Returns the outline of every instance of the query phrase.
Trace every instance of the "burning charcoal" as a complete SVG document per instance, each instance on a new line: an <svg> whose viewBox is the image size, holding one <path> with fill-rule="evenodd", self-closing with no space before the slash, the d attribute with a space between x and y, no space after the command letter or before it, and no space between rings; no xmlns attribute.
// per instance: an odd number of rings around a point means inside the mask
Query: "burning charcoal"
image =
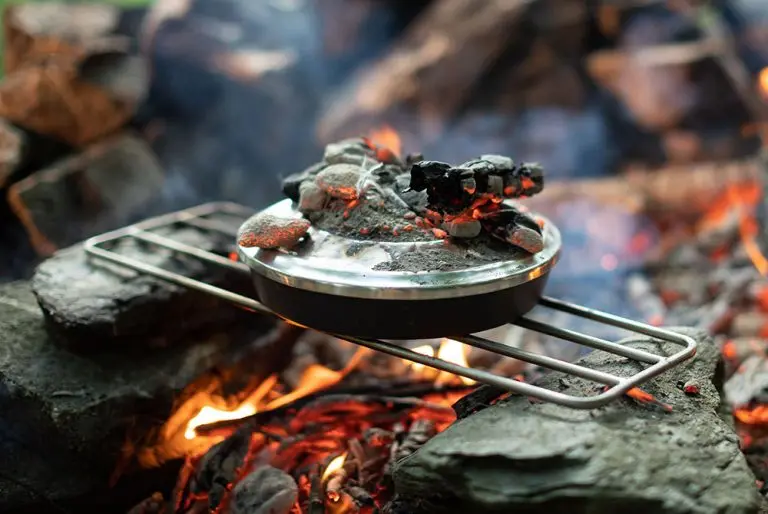
<svg viewBox="0 0 768 514"><path fill-rule="evenodd" d="M693 395L699 395L701 388L697 381L693 380L689 380L683 384L683 390L686 394Z"/></svg>
<svg viewBox="0 0 768 514"><path fill-rule="evenodd" d="M328 197L325 191L318 186L314 181L305 181L299 187L298 211L304 212L319 211L323 209L327 201Z"/></svg>
<svg viewBox="0 0 768 514"><path fill-rule="evenodd" d="M458 238L474 238L480 234L482 227L480 221L472 219L466 220L463 219L457 220L443 222L441 226L450 236Z"/></svg>
<svg viewBox="0 0 768 514"><path fill-rule="evenodd" d="M491 214L483 219L483 226L489 233L498 239L523 249L531 253L536 253L542 250L544 245L541 229L531 217L515 209L504 209Z"/></svg>
<svg viewBox="0 0 768 514"><path fill-rule="evenodd" d="M266 249L284 248L289 249L295 246L301 238L305 236L311 225L308 220L297 218L281 218L268 214L258 213L247 220L240 228L237 239L239 245L247 248L256 247Z"/></svg>
<svg viewBox="0 0 768 514"><path fill-rule="evenodd" d="M418 419L412 423L402 443L399 445L395 454L395 461L399 461L412 454L427 442L431 438L436 434L436 429L434 424L431 420L425 419Z"/></svg>
<svg viewBox="0 0 768 514"><path fill-rule="evenodd" d="M225 491L221 488L235 481L237 469L242 466L248 450L250 439L250 433L246 431L240 431L213 446L208 450L198 463L196 472L191 482L191 491L193 495L208 494L210 507L213 511L219 504Z"/></svg>
<svg viewBox="0 0 768 514"><path fill-rule="evenodd" d="M457 167L439 161L422 161L415 163L411 168L411 179L409 187L415 191L427 191L429 202L429 208L441 214L457 214L487 200L489 196L516 198L524 195L531 196L541 191L543 187L543 171L539 165L530 163L508 166L512 160L501 156L489 156L491 160L481 159L467 162Z"/></svg>
<svg viewBox="0 0 768 514"><path fill-rule="evenodd" d="M332 197L348 201L356 199L358 195L357 184L361 177L360 171L360 167L350 164L334 164L325 168L317 175L315 180L319 187Z"/></svg>
<svg viewBox="0 0 768 514"><path fill-rule="evenodd" d="M660 415L659 411L631 400L618 401L594 410L578 410L542 402L533 402L523 395L513 395L448 427L395 467L393 477L398 497L412 514L448 511L460 504L462 512L523 512L534 514L552 512L555 505L567 505L572 512L651 512L665 514L733 512L743 514L756 513L761 500L731 424L721 418L719 350L705 333L686 329L675 329L697 338L699 345L696 356L671 372L662 374L643 385L643 390L672 405L674 411ZM580 360L578 364L622 377L637 372L636 365L619 356L597 351ZM541 387L586 396L595 395L594 382L553 372L540 380ZM677 351L680 347L639 336L621 344L660 354ZM688 396L676 384L680 380L697 380L701 394ZM423 503L435 503L430 511Z"/></svg>
<svg viewBox="0 0 768 514"><path fill-rule="evenodd" d="M292 477L281 470L268 466L263 466L258 468L239 481L232 491L232 499L230 507L232 514L289 514L298 499L298 486Z"/></svg>

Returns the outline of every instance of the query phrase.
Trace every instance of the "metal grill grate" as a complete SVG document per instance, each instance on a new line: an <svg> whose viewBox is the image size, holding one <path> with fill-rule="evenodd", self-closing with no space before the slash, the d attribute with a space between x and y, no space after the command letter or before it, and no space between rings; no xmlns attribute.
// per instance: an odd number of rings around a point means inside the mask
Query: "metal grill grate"
<svg viewBox="0 0 768 514"><path fill-rule="evenodd" d="M415 352L407 348L386 341L335 334L330 335L368 348L514 392L569 407L586 409L601 406L621 396L630 389L636 387L693 356L696 351L696 341L688 336L596 310L544 296L539 303L545 307L678 345L682 348L671 356L664 356L625 346L579 332L561 328L525 317L515 320L511 324L597 350L612 353L649 366L630 377L621 377L540 354L512 347L473 335L451 338L462 343L542 367L587 379L609 387L605 391L590 397L577 397L479 370L466 367ZM151 219L89 239L84 246L88 255L171 283L213 295L244 308L267 314L277 315L254 299L120 254L109 247L123 239L131 238L248 275L250 271L246 265L208 251L199 249L153 232L158 229L171 226L186 226L235 237L238 223L228 223L214 218L223 215L243 221L255 211L243 206L229 203L210 203Z"/></svg>

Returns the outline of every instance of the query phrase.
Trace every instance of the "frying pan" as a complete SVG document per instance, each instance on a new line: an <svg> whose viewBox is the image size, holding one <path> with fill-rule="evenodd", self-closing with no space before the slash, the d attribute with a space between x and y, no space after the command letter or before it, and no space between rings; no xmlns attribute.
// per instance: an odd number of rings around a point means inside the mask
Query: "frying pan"
<svg viewBox="0 0 768 514"><path fill-rule="evenodd" d="M298 324L321 331L351 336L390 339L427 339L479 332L511 322L533 308L541 296L550 271L557 262L561 246L560 232L550 221L544 218L544 249L536 254L510 255L509 259L453 271L379 271L371 269L376 265L393 259L405 252L416 252L445 245L450 249L452 243L439 240L424 242L375 242L356 240L311 227L307 239L291 252L237 246L241 260L249 266L259 301L277 314ZM287 198L262 211L281 218L300 218L291 201Z"/></svg>

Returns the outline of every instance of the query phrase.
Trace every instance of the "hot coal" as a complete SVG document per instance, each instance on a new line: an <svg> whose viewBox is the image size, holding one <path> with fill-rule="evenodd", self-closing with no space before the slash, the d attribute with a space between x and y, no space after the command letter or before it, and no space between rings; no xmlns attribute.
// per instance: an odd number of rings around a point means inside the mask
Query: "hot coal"
<svg viewBox="0 0 768 514"><path fill-rule="evenodd" d="M262 213L258 213L247 220L239 229L237 239L239 245L247 248L254 247L269 249L284 248L288 249L294 247L306 234L310 226L309 221L302 219L286 219Z"/></svg>
<svg viewBox="0 0 768 514"><path fill-rule="evenodd" d="M700 341L697 356L677 371L663 374L643 386L643 390L673 407L671 413L631 399L614 402L600 409L576 410L513 396L453 424L395 467L394 478L400 504L408 505L404 512L512 512L540 513L564 510L580 513L647 512L684 514L725 512L750 514L758 511L761 501L730 421L722 417L721 378L718 347L702 332L686 331ZM541 381L546 387L576 395L593 395L601 386L555 372ZM620 375L637 371L637 364L628 364L626 359L596 351L582 360L581 365ZM622 343L648 351L667 353L680 348L639 337ZM676 382L694 380L700 385L700 394L688 396Z"/></svg>
<svg viewBox="0 0 768 514"><path fill-rule="evenodd" d="M474 253L485 254L483 244L489 239L480 235L488 234L505 243L508 248L519 248L531 254L543 250L542 230L534 219L512 206L501 203L504 199L536 194L543 189L543 172L539 165L527 163L516 165L509 157L488 154L455 167L438 161L424 161L421 156L414 155L401 159L389 149L376 145L366 138L354 138L327 145L323 160L302 172L286 178L283 183L283 193L297 203L298 208L316 228L357 240L411 242L449 238L473 241ZM450 252L440 256L440 250L428 250L430 258L438 257L435 263L428 265L433 269L459 269L473 265L473 259L458 258ZM385 265L376 269L424 271L417 263L425 260L426 255L400 257L403 262Z"/></svg>
<svg viewBox="0 0 768 514"><path fill-rule="evenodd" d="M38 266L32 281L33 289L51 330L63 346L88 352L113 351L118 347L135 350L148 347L162 347L187 338L189 334L213 323L229 324L239 319L246 323L254 321L254 315L234 308L222 300L108 264L89 260L82 247L78 245L61 251ZM233 275L218 267L209 269L196 259L175 257L170 251L128 240L115 247L117 252L149 264L245 292L250 286L246 277ZM155 232L202 249L226 253L232 244L229 237L187 228L160 230Z"/></svg>
<svg viewBox="0 0 768 514"><path fill-rule="evenodd" d="M428 207L442 215L462 213L488 197L505 198L518 198L522 196L531 196L543 190L543 169L538 164L526 163L515 165L511 158L497 155L485 155L480 158L455 167L447 163L436 161L423 161L414 163L410 171L410 188L416 191L428 191Z"/></svg>
<svg viewBox="0 0 768 514"><path fill-rule="evenodd" d="M185 345L131 354L110 353L98 356L85 356L72 353L54 344L46 329L44 317L28 283L22 282L0 286L0 411L9 414L0 421L0 449L5 457L0 464L0 512L55 512L50 502L71 502L86 496L91 503L105 499L116 500L123 485L146 476L153 480L160 478L154 473L128 476L119 481L117 490L107 491L107 484L121 457L129 434L141 434L162 422L170 411L178 394L188 383L213 367L226 363L239 351L247 348L260 357L255 361L268 368L276 349L267 342L256 339L258 333L231 329L214 337L201 334L188 337ZM251 361L250 372L265 373L254 369Z"/></svg>

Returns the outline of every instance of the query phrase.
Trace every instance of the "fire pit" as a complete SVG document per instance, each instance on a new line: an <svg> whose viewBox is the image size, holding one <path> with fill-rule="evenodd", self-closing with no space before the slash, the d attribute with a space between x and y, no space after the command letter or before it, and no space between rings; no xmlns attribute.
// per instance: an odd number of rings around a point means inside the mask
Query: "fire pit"
<svg viewBox="0 0 768 514"><path fill-rule="evenodd" d="M765 338L768 333L766 206L765 115L768 81L763 40L767 8L754 1L683 2L536 0L386 2L373 0L188 1L157 0L151 9L46 2L15 5L4 14L5 77L0 82L0 241L3 279L19 281L0 285L0 411L0 440L7 458L0 465L0 510L12 514L99 509L134 514L427 514L435 512L657 512L665 514L756 514L768 490Z"/></svg>

